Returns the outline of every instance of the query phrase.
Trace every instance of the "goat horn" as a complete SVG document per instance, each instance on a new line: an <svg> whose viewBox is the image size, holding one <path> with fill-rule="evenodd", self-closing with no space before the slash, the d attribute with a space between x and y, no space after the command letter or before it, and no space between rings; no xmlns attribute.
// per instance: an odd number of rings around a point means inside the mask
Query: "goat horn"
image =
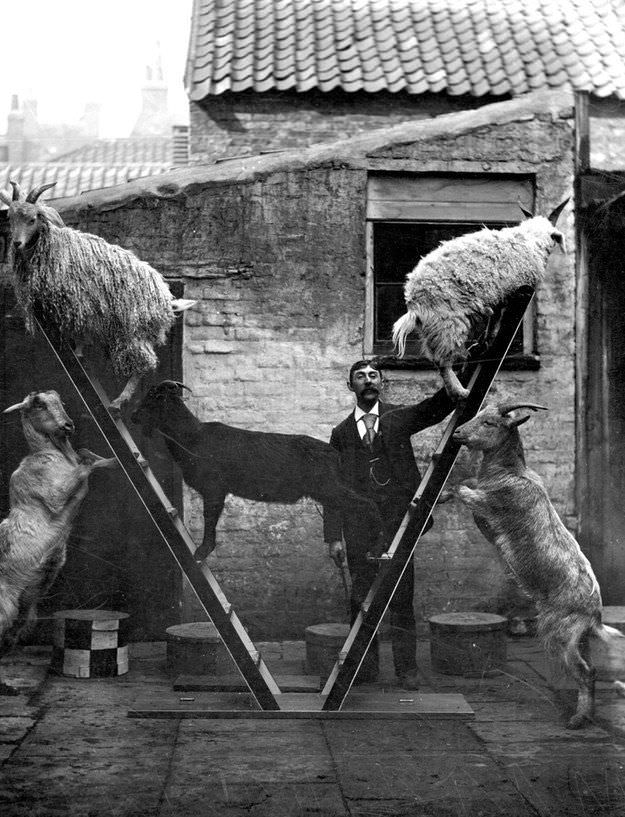
<svg viewBox="0 0 625 817"><path fill-rule="evenodd" d="M533 218L533 213L527 209L519 202L518 203L518 204L520 208L524 215L528 218Z"/></svg>
<svg viewBox="0 0 625 817"><path fill-rule="evenodd" d="M568 202L569 200L569 196L563 201L549 214L548 219L552 224L554 226L556 226L557 221L562 211Z"/></svg>
<svg viewBox="0 0 625 817"><path fill-rule="evenodd" d="M52 182L40 186L30 191L26 197L26 202L35 203L41 194L47 190L55 186L57 182Z"/></svg>
<svg viewBox="0 0 625 817"><path fill-rule="evenodd" d="M192 390L187 386L183 383L179 381L167 380L163 380L160 385L163 386L163 385L168 386L173 386L179 389L185 389L191 392Z"/></svg>
<svg viewBox="0 0 625 817"><path fill-rule="evenodd" d="M548 410L548 408L538 404L521 402L517 403L512 402L500 404L498 408L501 415L503 416L517 409L524 408L535 411L540 410Z"/></svg>
<svg viewBox="0 0 625 817"><path fill-rule="evenodd" d="M13 192L12 199L14 201L19 201L22 195L21 186L16 182L10 179L10 183L13 188Z"/></svg>

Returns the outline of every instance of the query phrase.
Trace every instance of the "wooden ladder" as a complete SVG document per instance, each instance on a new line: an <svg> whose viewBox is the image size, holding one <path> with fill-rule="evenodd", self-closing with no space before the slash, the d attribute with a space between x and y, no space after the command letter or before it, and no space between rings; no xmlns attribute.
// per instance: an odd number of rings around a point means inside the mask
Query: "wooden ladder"
<svg viewBox="0 0 625 817"><path fill-rule="evenodd" d="M163 542L167 546L217 630L261 710L278 713L281 708L276 696L282 693L208 567L197 563L193 556L195 546L176 510L166 496L123 422L112 417L107 408L109 401L100 384L87 373L72 349L55 330L38 322L38 328L66 373L100 431L117 458L124 473L151 519ZM322 713L340 710L401 577L409 565L411 557L456 459L460 446L452 439L455 429L478 412L508 350L533 295L533 290L524 287L504 310L498 332L488 351L489 359L469 363L472 368L468 400L454 412L385 558L321 694Z"/></svg>
<svg viewBox="0 0 625 817"><path fill-rule="evenodd" d="M452 438L456 428L478 413L535 293L531 288L522 288L503 312L498 332L487 350L488 358L469 363L472 368L468 399L454 411L438 447L434 453L424 476L384 559L380 560L380 568L342 649L339 658L326 682L322 694L325 699L322 709L329 711L340 709L405 570L412 569L411 557L421 536L458 455L460 445Z"/></svg>
<svg viewBox="0 0 625 817"><path fill-rule="evenodd" d="M167 497L123 422L112 417L107 408L110 401L99 383L88 375L81 362L72 349L55 330L37 321L39 330L58 360L112 451L163 541L167 546L207 614L216 627L225 645L261 710L280 710L275 696L280 694L280 689L209 568L196 562L193 556L195 544L174 507Z"/></svg>

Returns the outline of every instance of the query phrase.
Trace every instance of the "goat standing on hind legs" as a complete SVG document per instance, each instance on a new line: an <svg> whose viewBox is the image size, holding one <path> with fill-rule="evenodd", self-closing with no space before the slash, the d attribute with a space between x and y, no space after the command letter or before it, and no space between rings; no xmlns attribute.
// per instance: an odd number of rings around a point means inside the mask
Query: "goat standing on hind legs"
<svg viewBox="0 0 625 817"><path fill-rule="evenodd" d="M116 460L102 458L85 449L75 452L69 440L75 426L66 413L58 394L53 391L31 393L20 403L6 409L4 414L20 410L22 427L30 451L10 477L10 512L0 524L0 659L16 644L24 629L36 619L36 603L47 592L65 562L67 542L73 522L88 491L88 477L94 470L116 466ZM0 695L19 694L14 688L0 681Z"/></svg>
<svg viewBox="0 0 625 817"><path fill-rule="evenodd" d="M623 643L622 633L601 623L602 603L600 589L590 564L577 542L561 521L539 476L527 467L518 427L529 419L530 414L514 419L509 415L517 409L541 410L546 407L527 403L511 403L484 409L473 418L456 429L454 439L471 450L481 451L483 455L475 489L464 485L459 488L458 497L470 508L481 531L495 547L518 582L536 604L538 634L548 651L561 659L578 686L577 710L568 723L569 728L579 728L591 720L593 715L595 674L590 655L591 640L596 637L609 644ZM621 695L625 685L616 680L615 688Z"/></svg>
<svg viewBox="0 0 625 817"><path fill-rule="evenodd" d="M54 209L37 201L41 194L54 185L49 183L31 191L23 198L19 185L13 182L12 198L0 190L0 199L7 205L11 232L13 283L17 301L24 314L27 331L34 333L36 317L55 327L66 340L73 341L79 348L91 344L100 346L111 360L116 375L127 381L122 393L109 404L109 411L116 417L135 392L143 376L156 369L158 362L155 347L164 344L177 314L193 306L195 301L174 298L161 274L126 249L109 243L102 238L67 227Z"/></svg>

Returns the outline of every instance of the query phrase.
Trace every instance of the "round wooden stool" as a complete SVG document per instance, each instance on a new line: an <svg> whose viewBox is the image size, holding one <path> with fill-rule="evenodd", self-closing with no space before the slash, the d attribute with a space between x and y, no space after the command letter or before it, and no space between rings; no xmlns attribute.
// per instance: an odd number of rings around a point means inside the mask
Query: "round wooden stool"
<svg viewBox="0 0 625 817"><path fill-rule="evenodd" d="M171 626L166 630L167 652L167 668L173 674L210 675L223 675L232 673L237 669L214 624L207 621L200 621Z"/></svg>
<svg viewBox="0 0 625 817"><path fill-rule="evenodd" d="M340 623L325 623L310 626L305 629L305 639L306 649L305 670L306 674L319 675L321 685L323 685L332 671L337 660L341 649L350 631L349 625Z"/></svg>
<svg viewBox="0 0 625 817"><path fill-rule="evenodd" d="M503 667L506 660L506 639L507 619L503 616L479 612L456 612L432 616L429 620L431 635L430 646L432 669L437 672L468 677L478 677Z"/></svg>
<svg viewBox="0 0 625 817"><path fill-rule="evenodd" d="M92 610L64 610L54 613L53 644L51 670L61 675L81 678L118 676L128 672L127 621L129 617L127 613L116 611L94 609Z"/></svg>

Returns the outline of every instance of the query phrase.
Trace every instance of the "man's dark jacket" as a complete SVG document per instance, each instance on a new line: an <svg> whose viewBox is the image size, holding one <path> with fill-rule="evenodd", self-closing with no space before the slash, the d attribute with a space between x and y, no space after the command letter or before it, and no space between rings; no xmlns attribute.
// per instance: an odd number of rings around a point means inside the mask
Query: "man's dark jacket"
<svg viewBox="0 0 625 817"><path fill-rule="evenodd" d="M413 405L403 406L379 402L379 428L372 450L360 437L353 412L332 430L330 444L340 452L340 475L346 484L356 490L371 496L381 504L390 503L400 506L403 513L414 495L421 479L414 457L411 441L411 436L428 427L440 423L455 407L443 388L433 396ZM324 542L340 541L345 530L343 512L332 509L324 509Z"/></svg>

